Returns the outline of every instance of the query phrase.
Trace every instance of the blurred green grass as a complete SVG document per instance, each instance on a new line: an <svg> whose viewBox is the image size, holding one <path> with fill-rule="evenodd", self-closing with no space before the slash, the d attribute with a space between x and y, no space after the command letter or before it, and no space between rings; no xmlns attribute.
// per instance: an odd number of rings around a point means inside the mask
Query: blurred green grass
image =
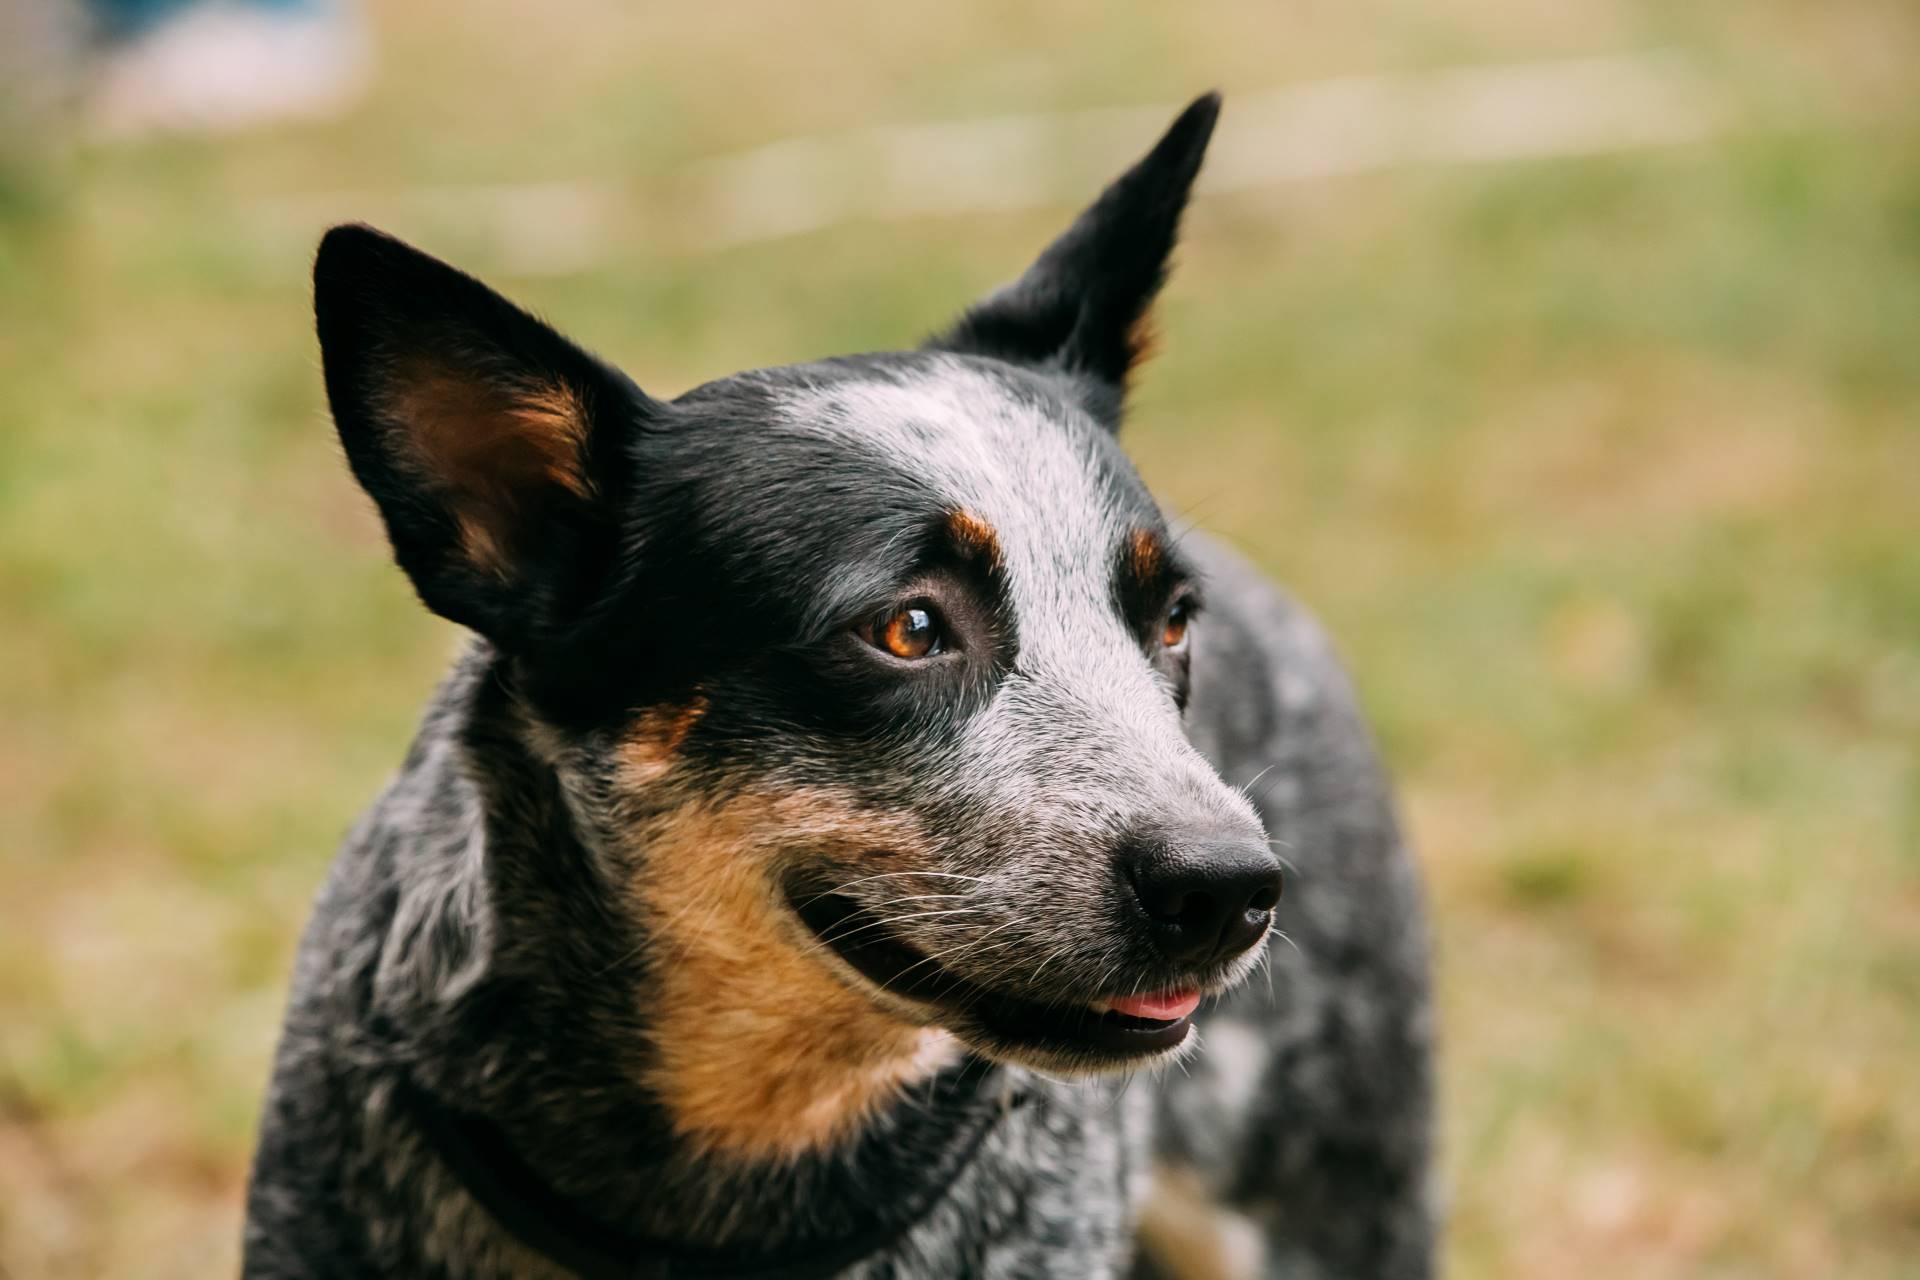
<svg viewBox="0 0 1920 1280"><path fill-rule="evenodd" d="M394 764L455 636L415 606L334 451L307 325L304 271L318 229L260 213L314 193L585 179L647 195L703 156L817 129L1182 99L1206 85L1255 90L1320 76L1667 47L1704 73L1735 121L1719 141L1637 154L1382 174L1206 200L1196 208L1129 440L1172 509L1239 542L1322 611L1341 640L1402 783L1435 898L1444 1002L1451 1271L1459 1276L1914 1276L1920 1238L1920 549L1920 15L1903 3L1545 3L896 7L754 3L686 10L569 0L540 9L429 0L376 12L384 68L367 103L339 125L89 151L7 191L0 222L0 1261L7 1275L201 1275L233 1265L243 1170L297 929L335 841ZM1070 209L851 226L729 251L694 251L647 219L609 229L602 263L570 274L518 279L451 217L393 224L520 296L666 394L737 367L905 342L1023 263Z"/></svg>

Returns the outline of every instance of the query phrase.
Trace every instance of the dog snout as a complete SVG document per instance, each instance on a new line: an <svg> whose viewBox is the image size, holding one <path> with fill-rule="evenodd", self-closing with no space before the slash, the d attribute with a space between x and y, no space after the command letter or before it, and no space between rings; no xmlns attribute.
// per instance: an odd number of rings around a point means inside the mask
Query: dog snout
<svg viewBox="0 0 1920 1280"><path fill-rule="evenodd" d="M1155 943L1167 958L1179 963L1202 964L1238 955L1263 937L1282 891L1281 866L1267 847L1241 839L1222 839L1141 842L1127 849L1124 866L1140 905L1150 922Z"/></svg>

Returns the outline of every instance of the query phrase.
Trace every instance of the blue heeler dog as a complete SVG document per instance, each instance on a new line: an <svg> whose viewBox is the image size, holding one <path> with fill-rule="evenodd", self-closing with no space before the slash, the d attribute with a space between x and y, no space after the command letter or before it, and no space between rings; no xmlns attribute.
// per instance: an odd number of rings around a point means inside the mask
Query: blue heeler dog
<svg viewBox="0 0 1920 1280"><path fill-rule="evenodd" d="M1353 696L1315 622L1217 544L1174 537L1116 440L1126 385L1219 104L1202 97L1022 275L917 349L744 372L663 402L471 278L372 229L340 227L320 245L314 298L328 395L346 455L425 605L477 635L434 699L399 775L338 855L301 948L248 1196L247 1276L1423 1277L1432 1271L1430 1012L1419 888Z"/></svg>

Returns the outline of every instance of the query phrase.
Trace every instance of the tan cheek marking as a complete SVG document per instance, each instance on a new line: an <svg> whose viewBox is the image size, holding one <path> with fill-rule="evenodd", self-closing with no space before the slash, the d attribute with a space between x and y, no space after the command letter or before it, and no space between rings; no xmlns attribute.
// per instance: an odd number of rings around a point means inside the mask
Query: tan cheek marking
<svg viewBox="0 0 1920 1280"><path fill-rule="evenodd" d="M1243 1215L1214 1203L1194 1171L1162 1165L1156 1168L1153 1186L1143 1206L1137 1230L1139 1243L1156 1265L1156 1271L1177 1280L1255 1280L1264 1272L1265 1244L1258 1227Z"/></svg>
<svg viewBox="0 0 1920 1280"><path fill-rule="evenodd" d="M397 422L406 454L421 474L445 493L466 553L476 565L500 574L507 573L525 509L556 487L584 500L593 494L583 466L588 412L577 390L564 384L498 385L424 361L400 368L388 414Z"/></svg>
<svg viewBox="0 0 1920 1280"><path fill-rule="evenodd" d="M931 1075L957 1054L950 1036L897 1020L834 976L779 898L772 863L780 848L917 848L911 824L863 813L833 796L797 792L750 796L717 809L692 806L643 834L648 870L633 887L639 906L656 929L662 958L641 998L655 1035L646 1078L665 1103L682 1138L704 1151L754 1160L789 1159L844 1141L906 1085Z"/></svg>
<svg viewBox="0 0 1920 1280"><path fill-rule="evenodd" d="M653 707L643 712L621 746L621 754L627 778L632 785L643 786L656 781L668 771L687 736L707 711L708 701L704 694L697 693L686 702Z"/></svg>

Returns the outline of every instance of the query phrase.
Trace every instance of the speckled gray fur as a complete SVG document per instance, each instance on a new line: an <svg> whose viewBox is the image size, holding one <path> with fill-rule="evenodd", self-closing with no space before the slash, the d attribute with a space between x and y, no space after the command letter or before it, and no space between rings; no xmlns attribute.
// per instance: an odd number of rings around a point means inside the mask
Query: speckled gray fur
<svg viewBox="0 0 1920 1280"><path fill-rule="evenodd" d="M1354 696L1317 624L1232 552L1197 534L1169 547L1166 521L1115 440L1125 381L1219 102L1203 97L1022 276L922 349L746 372L661 403L472 279L366 227L329 232L316 265L316 305L330 400L348 458L426 605L479 633L434 697L399 775L344 842L302 938L248 1195L244 1273L255 1280L382 1275L456 1278L567 1275L482 1207L408 1099L430 1096L484 1122L577 1215L667 1247L778 1261L875 1235L848 1277L1268 1276L1305 1280L1422 1280L1434 1267L1432 1020L1420 888ZM728 1106L738 1096L697 1033L734 1015L706 980L666 1018L652 999L701 928L780 963L731 989L742 1007L773 983L779 1046L958 1042L996 1065L975 1097L962 1067L928 1065L871 1110L839 1110L843 1128L744 1153L700 1144L654 1068L687 1045ZM1169 948L1136 869L1182 842L1288 868L1273 928L1203 952ZM935 963L952 985L928 995L874 977L806 916L822 897L878 922L914 965ZM1177 1026L1101 1018L1115 1000L1171 991L1215 994L1180 1049L1114 1050L1089 1020L1132 1038ZM869 625L918 601L945 616L954 643L921 663L881 655ZM1168 1188L1233 1247L1167 1258L1154 1207ZM825 795L835 819L803 833L775 818L716 828L703 817ZM729 919L690 927L659 890L727 884ZM917 1198L936 1198L905 1232L871 1232L876 1209ZM894 902L898 882L955 907L879 919ZM1198 581L1206 604L1186 644L1168 626ZM986 1139L953 1180L929 1181L972 1132ZM836 1022L778 1001L795 985L837 1009Z"/></svg>
<svg viewBox="0 0 1920 1280"><path fill-rule="evenodd" d="M894 1254L849 1273L864 1276L1113 1276L1128 1268L1133 1214L1149 1180L1148 1152L1198 1171L1219 1200L1263 1224L1271 1277L1424 1276L1431 1266L1429 1022L1418 890L1347 684L1315 622L1222 547L1189 538L1212 583L1205 645L1197 653L1191 736L1228 781L1248 788L1294 871L1278 922L1293 942L1271 941L1272 983L1256 977L1200 1021L1201 1049L1179 1070L1123 1082L1026 1080L1040 1100L1009 1117L943 1205ZM542 1033L555 1020L630 1017L566 983L562 964L513 1011L488 1006L487 949L565 945L567 908L546 899L517 915L500 891L530 872L503 863L539 852L556 796L527 758L475 722L510 713L477 695L490 655L478 645L441 690L399 779L349 839L323 891L302 947L249 1210L249 1276L561 1274L519 1250L443 1173L412 1131L386 1114L387 1083L398 1069L422 1072L444 1089L521 1114L538 1109L561 1134L597 1135L608 1115L597 1094L617 1093L590 1063L564 1060L565 1037ZM633 1188L660 1220L706 1219L727 1230L731 1216L685 1175L671 1188ZM769 1196L755 1203L761 1221L796 1210ZM517 757L503 768L487 752Z"/></svg>

